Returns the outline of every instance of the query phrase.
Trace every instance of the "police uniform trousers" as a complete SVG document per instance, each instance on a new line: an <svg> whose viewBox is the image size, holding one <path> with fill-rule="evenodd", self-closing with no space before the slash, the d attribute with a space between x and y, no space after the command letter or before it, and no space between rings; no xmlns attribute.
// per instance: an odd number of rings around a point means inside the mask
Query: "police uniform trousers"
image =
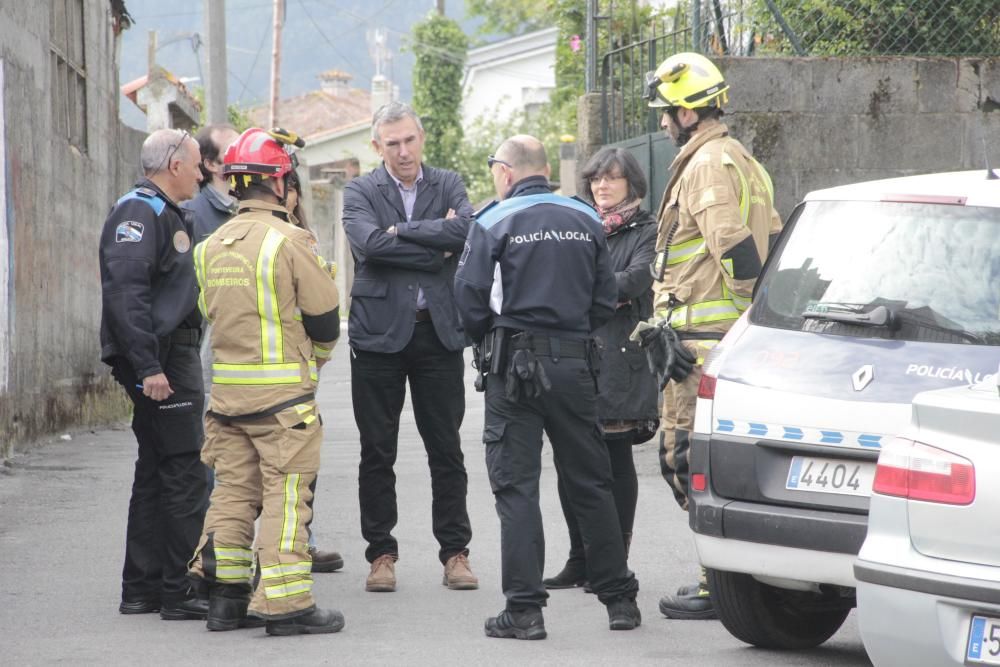
<svg viewBox="0 0 1000 667"><path fill-rule="evenodd" d="M489 375L486 388L484 439L486 463L501 527L502 586L509 610L516 611L545 606L548 595L542 583L545 551L542 517L539 504L539 487L543 430L549 437L568 499L579 524L584 546L588 581L603 604L622 597L635 598L639 584L627 566L622 534L612 492L612 475L608 453L598 425L595 385L585 359L564 357L557 360L535 353L551 384L551 389L535 398L508 399L503 377Z"/></svg>
<svg viewBox="0 0 1000 667"><path fill-rule="evenodd" d="M456 554L466 553L471 536L471 526L467 510L467 477L459 432L465 412L464 356L462 351L449 351L439 340L432 321L416 321L411 341L398 353L376 353L353 349L350 355L353 411L360 434L359 495L362 536L368 543L366 558L370 563L383 554L398 556L398 544L391 532L398 520L394 467L397 454L400 419L409 379L414 418L427 454L432 486L432 531L439 545L439 559L443 563Z"/></svg>
<svg viewBox="0 0 1000 667"><path fill-rule="evenodd" d="M199 457L203 439L202 414L204 400L196 329L182 329L160 340L160 363L174 393L159 403L142 394L142 383L129 362L122 357L116 357L112 366L112 375L123 386L134 406L131 426L139 444L128 514L125 557L122 579L122 600L127 601L158 601L172 603L189 597L186 563L198 539L208 503L208 472Z"/></svg>
<svg viewBox="0 0 1000 667"><path fill-rule="evenodd" d="M689 458L691 435L693 431L698 388L702 375L704 358L708 351L719 342L714 340L686 340L683 344L696 358L696 362L687 378L679 383L672 380L664 387L661 418L661 433L659 453L661 473L673 491L675 498L682 510L687 511L688 506L689 472Z"/></svg>
<svg viewBox="0 0 1000 667"><path fill-rule="evenodd" d="M225 418L210 412L205 417L206 441L202 458L215 472L215 484L202 535L190 565L192 578L214 585L235 585L249 593L252 576L254 523L259 513L261 518L256 550L260 578L248 610L270 620L279 620L307 613L315 606L312 590L311 563L308 544L316 477L319 469L322 428L313 400L284 409L276 414L246 420Z"/></svg>

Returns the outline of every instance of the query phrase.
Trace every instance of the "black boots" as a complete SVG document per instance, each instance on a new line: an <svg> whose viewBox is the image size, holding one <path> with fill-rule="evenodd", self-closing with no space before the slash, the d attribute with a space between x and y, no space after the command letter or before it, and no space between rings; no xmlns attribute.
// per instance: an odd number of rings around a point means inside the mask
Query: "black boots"
<svg viewBox="0 0 1000 667"><path fill-rule="evenodd" d="M287 636L302 634L321 634L338 632L345 626L345 619L341 612L334 610L325 610L314 607L305 614L277 621L266 621L266 633L270 635Z"/></svg>
<svg viewBox="0 0 1000 667"><path fill-rule="evenodd" d="M547 635L541 609L536 608L520 611L503 610L495 617L488 618L485 624L485 633L488 637L501 638L514 638L524 640L538 640L545 639Z"/></svg>
<svg viewBox="0 0 1000 667"><path fill-rule="evenodd" d="M659 608L662 614L668 618L682 620L706 620L715 619L716 615L711 600L709 590L702 583L679 588L674 596L668 595L663 597L659 602Z"/></svg>
<svg viewBox="0 0 1000 667"><path fill-rule="evenodd" d="M247 616L247 610L251 593L249 586L244 584L214 584L209 587L210 593L207 620L207 628L212 631L226 631L249 627L259 627L264 624L263 620L255 616Z"/></svg>
<svg viewBox="0 0 1000 667"><path fill-rule="evenodd" d="M553 577L543 579L543 584L546 589L564 589L582 586L586 583L586 572L585 563L581 561L570 559L567 562L562 571Z"/></svg>
<svg viewBox="0 0 1000 667"><path fill-rule="evenodd" d="M201 620L205 619L208 613L208 601L194 596L185 599L169 601L163 601L160 607L160 617L164 620Z"/></svg>
<svg viewBox="0 0 1000 667"><path fill-rule="evenodd" d="M607 604L607 609L609 620L609 626L611 630L632 630L641 625L641 613L634 599L624 598L620 598Z"/></svg>

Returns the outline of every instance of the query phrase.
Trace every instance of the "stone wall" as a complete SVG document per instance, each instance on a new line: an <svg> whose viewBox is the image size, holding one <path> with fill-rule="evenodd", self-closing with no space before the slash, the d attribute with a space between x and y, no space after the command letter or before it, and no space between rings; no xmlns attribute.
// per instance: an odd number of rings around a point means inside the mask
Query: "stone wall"
<svg viewBox="0 0 1000 667"><path fill-rule="evenodd" d="M54 56L50 50L50 3L0 1L0 71L2 75L2 176L0 222L0 298L0 459L10 454L14 448L60 430L105 422L125 414L125 400L100 362L98 337L101 300L97 255L99 233L110 204L126 191L138 173L138 157L142 134L124 128L118 121L118 68L110 2L84 2L83 53L86 65L86 139L74 146L64 134L54 130L53 116L66 110L56 104Z"/></svg>
<svg viewBox="0 0 1000 667"><path fill-rule="evenodd" d="M725 120L735 137L741 140L768 169L774 182L777 206L784 218L810 190L878 178L963 169L985 169L987 151L991 165L1000 165L1000 102L1000 60L964 58L868 57L864 58L721 58L715 60L731 87ZM600 94L580 98L580 146L600 145Z"/></svg>

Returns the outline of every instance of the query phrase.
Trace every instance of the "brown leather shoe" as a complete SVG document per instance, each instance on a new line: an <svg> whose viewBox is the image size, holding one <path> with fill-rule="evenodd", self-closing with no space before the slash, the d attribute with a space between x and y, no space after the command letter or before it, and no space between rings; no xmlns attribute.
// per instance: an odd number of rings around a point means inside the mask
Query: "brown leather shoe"
<svg viewBox="0 0 1000 667"><path fill-rule="evenodd" d="M322 551L315 547L309 547L309 553L312 559L312 571L320 573L337 571L343 567L344 563L342 556L338 552L332 551Z"/></svg>
<svg viewBox="0 0 1000 667"><path fill-rule="evenodd" d="M453 590L472 590L478 588L478 578L472 573L468 559L465 554L460 553L447 560L444 567L443 585Z"/></svg>
<svg viewBox="0 0 1000 667"><path fill-rule="evenodd" d="M375 559L371 564L371 570L366 581L366 591L373 592L392 592L396 590L396 579L394 571L394 565L397 558L390 554L383 554Z"/></svg>

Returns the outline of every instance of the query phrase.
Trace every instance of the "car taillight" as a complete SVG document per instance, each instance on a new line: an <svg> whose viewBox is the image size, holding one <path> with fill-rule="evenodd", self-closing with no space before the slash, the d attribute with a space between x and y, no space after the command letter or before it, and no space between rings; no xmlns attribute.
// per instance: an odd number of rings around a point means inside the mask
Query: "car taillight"
<svg viewBox="0 0 1000 667"><path fill-rule="evenodd" d="M714 399L717 379L713 376L703 374L700 379L697 395L698 398L709 399Z"/></svg>
<svg viewBox="0 0 1000 667"><path fill-rule="evenodd" d="M691 484L691 489L698 492L705 491L707 487L707 476L703 473L693 473L690 480Z"/></svg>
<svg viewBox="0 0 1000 667"><path fill-rule="evenodd" d="M973 464L967 459L947 451L920 443L896 438L886 447L879 456L872 491L882 494L929 502L959 505L970 505L975 498L975 472Z"/></svg>

